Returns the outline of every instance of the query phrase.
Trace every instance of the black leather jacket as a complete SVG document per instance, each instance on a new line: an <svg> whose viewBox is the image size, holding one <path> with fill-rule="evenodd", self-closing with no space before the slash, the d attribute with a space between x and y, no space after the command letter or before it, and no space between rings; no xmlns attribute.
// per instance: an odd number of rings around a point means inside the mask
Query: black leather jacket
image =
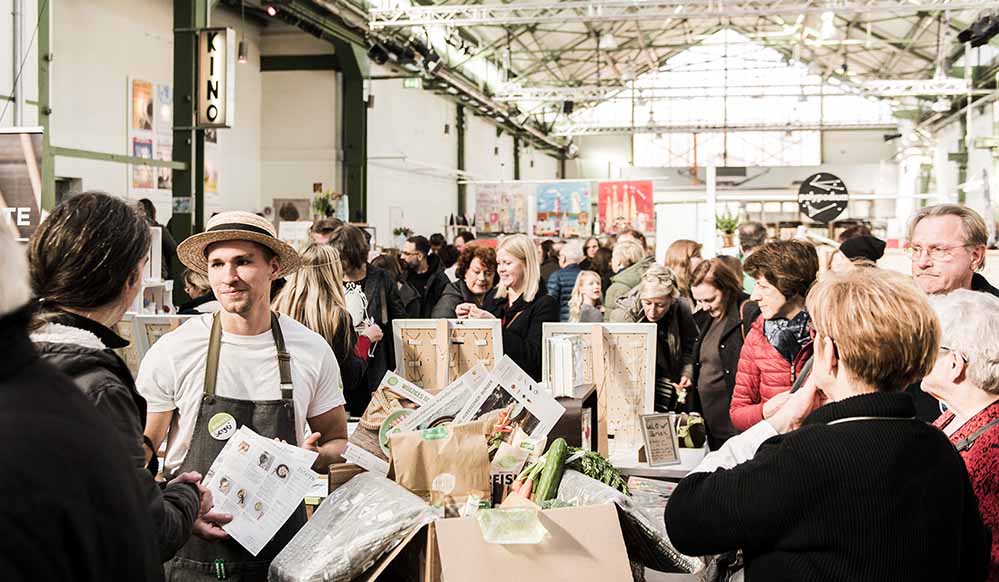
<svg viewBox="0 0 999 582"><path fill-rule="evenodd" d="M157 532L162 561L167 561L189 539L200 505L200 495L193 484L160 485L146 466L143 436L146 418L146 402L138 392L131 374L125 363L112 349L127 346L128 342L109 329L91 320L69 313L49 314L45 319L48 323L32 331L32 339L41 359L71 378L101 414L111 422L137 473L139 484Z"/></svg>

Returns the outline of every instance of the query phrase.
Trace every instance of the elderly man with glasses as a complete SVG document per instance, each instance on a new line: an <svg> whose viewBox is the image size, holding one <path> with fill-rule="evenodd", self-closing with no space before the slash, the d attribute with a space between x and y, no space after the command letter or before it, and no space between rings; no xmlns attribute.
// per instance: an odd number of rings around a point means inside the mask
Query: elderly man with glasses
<svg viewBox="0 0 999 582"><path fill-rule="evenodd" d="M984 267L988 237L986 224L979 214L966 206L951 204L942 204L921 209L911 220L908 232L909 246L907 251L911 258L912 274L917 285L929 295L942 295L958 289L969 289L999 297L999 290L994 287L979 273Z"/></svg>
<svg viewBox="0 0 999 582"><path fill-rule="evenodd" d="M962 289L986 293L999 298L999 290L994 287L978 272L984 268L988 237L986 224L979 214L966 206L954 204L942 204L923 208L918 211L909 223L908 234L909 245L906 250L911 259L911 271L915 282L928 296L943 295ZM939 402L923 390L918 383L907 389L915 401L918 418L930 422L935 421L942 411Z"/></svg>

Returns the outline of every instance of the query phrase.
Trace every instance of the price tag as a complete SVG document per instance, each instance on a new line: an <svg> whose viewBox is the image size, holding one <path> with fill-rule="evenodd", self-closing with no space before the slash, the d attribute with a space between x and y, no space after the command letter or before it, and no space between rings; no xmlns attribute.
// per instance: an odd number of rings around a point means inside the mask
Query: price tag
<svg viewBox="0 0 999 582"><path fill-rule="evenodd" d="M231 414L222 412L212 416L208 424L208 429L211 437L217 440L227 440L233 436L238 428L236 421Z"/></svg>
<svg viewBox="0 0 999 582"><path fill-rule="evenodd" d="M678 438L676 432L676 415L667 413L660 413L640 416L646 454L650 468L653 467L680 464Z"/></svg>

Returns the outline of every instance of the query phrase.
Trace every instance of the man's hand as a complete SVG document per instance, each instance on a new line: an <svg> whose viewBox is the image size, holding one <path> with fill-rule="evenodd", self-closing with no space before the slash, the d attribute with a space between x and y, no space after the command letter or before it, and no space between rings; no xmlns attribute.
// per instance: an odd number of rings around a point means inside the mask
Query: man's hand
<svg viewBox="0 0 999 582"><path fill-rule="evenodd" d="M778 433L783 434L799 428L806 417L827 402L827 398L823 392L818 390L811 378L794 394L789 393L785 403L768 421Z"/></svg>
<svg viewBox="0 0 999 582"><path fill-rule="evenodd" d="M682 390L686 390L691 387L692 381L687 376L682 376L677 384L677 387Z"/></svg>
<svg viewBox="0 0 999 582"><path fill-rule="evenodd" d="M762 414L764 419L769 419L779 411L792 395L790 392L784 392L773 397L763 404Z"/></svg>
<svg viewBox="0 0 999 582"><path fill-rule="evenodd" d="M319 445L319 441L322 436L320 432L313 432L308 436L302 444L301 448L311 451L319 453L320 452Z"/></svg>
<svg viewBox="0 0 999 582"><path fill-rule="evenodd" d="M227 524L232 521L233 516L230 514L208 511L202 515L195 521L192 533L203 539L212 542L229 538L229 534L223 530L221 526Z"/></svg>

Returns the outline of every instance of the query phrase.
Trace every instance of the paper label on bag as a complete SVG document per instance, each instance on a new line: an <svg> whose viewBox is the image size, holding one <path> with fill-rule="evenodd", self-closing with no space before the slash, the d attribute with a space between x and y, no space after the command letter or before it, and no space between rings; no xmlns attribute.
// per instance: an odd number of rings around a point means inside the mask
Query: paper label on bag
<svg viewBox="0 0 999 582"><path fill-rule="evenodd" d="M443 473L434 478L432 485L432 490L440 493L444 495L449 495L454 491L456 483L456 478L453 474L447 473Z"/></svg>
<svg viewBox="0 0 999 582"><path fill-rule="evenodd" d="M233 436L238 428L236 421L232 415L228 413L221 412L212 416L208 424L208 430L211 437L217 440L227 440Z"/></svg>
<svg viewBox="0 0 999 582"><path fill-rule="evenodd" d="M450 433L448 426L439 426L423 430L422 435L423 440L441 440L449 437Z"/></svg>

